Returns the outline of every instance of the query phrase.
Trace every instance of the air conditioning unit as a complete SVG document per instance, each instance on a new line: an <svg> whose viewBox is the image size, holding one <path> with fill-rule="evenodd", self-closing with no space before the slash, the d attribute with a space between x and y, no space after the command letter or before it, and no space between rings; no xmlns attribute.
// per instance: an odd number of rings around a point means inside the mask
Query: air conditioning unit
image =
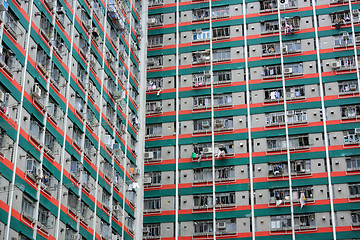
<svg viewBox="0 0 360 240"><path fill-rule="evenodd" d="M156 111L161 111L162 109L162 107L160 102L156 102L156 103L155 107Z"/></svg>
<svg viewBox="0 0 360 240"><path fill-rule="evenodd" d="M293 73L293 69L291 68L284 68L284 74L292 74Z"/></svg>
<svg viewBox="0 0 360 240"><path fill-rule="evenodd" d="M290 116L294 115L294 110L289 110L288 112L287 110L287 115Z"/></svg>
<svg viewBox="0 0 360 240"><path fill-rule="evenodd" d="M355 36L356 42L360 42L360 36L356 36L356 38Z"/></svg>
<svg viewBox="0 0 360 240"><path fill-rule="evenodd" d="M357 87L356 84L350 84L349 88L351 89L349 90L356 90Z"/></svg>
<svg viewBox="0 0 360 240"><path fill-rule="evenodd" d="M40 89L39 85L35 84L33 90L33 95L38 98L42 97L41 96L41 87Z"/></svg>
<svg viewBox="0 0 360 240"><path fill-rule="evenodd" d="M5 100L5 93L4 92L0 90L0 103L3 103Z"/></svg>
<svg viewBox="0 0 360 240"><path fill-rule="evenodd" d="M215 119L215 126L219 127L223 127L224 125L224 121L221 119Z"/></svg>
<svg viewBox="0 0 360 240"><path fill-rule="evenodd" d="M120 210L120 206L118 205L114 205L113 208L113 210Z"/></svg>
<svg viewBox="0 0 360 240"><path fill-rule="evenodd" d="M196 29L195 32L196 30L196 34L201 34L202 33L202 29Z"/></svg>
<svg viewBox="0 0 360 240"><path fill-rule="evenodd" d="M226 222L220 222L217 224L217 228L220 230L225 230L226 228Z"/></svg>
<svg viewBox="0 0 360 240"><path fill-rule="evenodd" d="M335 61L331 63L331 67L334 69L340 68L341 66L341 62L339 61Z"/></svg>
<svg viewBox="0 0 360 240"><path fill-rule="evenodd" d="M288 52L288 46L286 45L283 46L283 51L284 53Z"/></svg>
<svg viewBox="0 0 360 240"><path fill-rule="evenodd" d="M360 128L355 128L355 133L356 135L360 135Z"/></svg>
<svg viewBox="0 0 360 240"><path fill-rule="evenodd" d="M38 168L37 170L36 168L36 174L35 175L37 179L42 179L43 177L43 173L42 169Z"/></svg>
<svg viewBox="0 0 360 240"><path fill-rule="evenodd" d="M210 126L210 122L208 121L203 121L202 123L202 127L205 128L209 128Z"/></svg>
<svg viewBox="0 0 360 240"><path fill-rule="evenodd" d="M203 148L203 153L206 154L212 154L212 151L211 147L207 147L209 148Z"/></svg>
<svg viewBox="0 0 360 240"><path fill-rule="evenodd" d="M65 14L65 12L64 7L58 7L56 11L58 15L59 14Z"/></svg>
<svg viewBox="0 0 360 240"><path fill-rule="evenodd" d="M95 35L99 36L99 29L95 27L92 28L92 33Z"/></svg>
<svg viewBox="0 0 360 240"><path fill-rule="evenodd" d="M144 184L151 184L152 180L152 178L150 177L145 177L144 180Z"/></svg>
<svg viewBox="0 0 360 240"><path fill-rule="evenodd" d="M153 152L145 152L144 155L144 159L152 159L154 156Z"/></svg>
<svg viewBox="0 0 360 240"><path fill-rule="evenodd" d="M156 19L154 18L149 18L148 20L148 24L151 25L156 23Z"/></svg>
<svg viewBox="0 0 360 240"><path fill-rule="evenodd" d="M342 37L344 40L348 40L349 38L349 33L348 32L344 32L342 36Z"/></svg>

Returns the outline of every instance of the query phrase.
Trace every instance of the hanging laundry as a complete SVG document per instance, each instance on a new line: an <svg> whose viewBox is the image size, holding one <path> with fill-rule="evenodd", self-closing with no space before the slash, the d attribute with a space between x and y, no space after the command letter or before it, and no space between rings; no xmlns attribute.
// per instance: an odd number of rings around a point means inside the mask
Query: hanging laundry
<svg viewBox="0 0 360 240"><path fill-rule="evenodd" d="M301 207L300 207L301 209L304 205L305 207L305 200L306 200L304 192L301 192L300 197L300 201Z"/></svg>

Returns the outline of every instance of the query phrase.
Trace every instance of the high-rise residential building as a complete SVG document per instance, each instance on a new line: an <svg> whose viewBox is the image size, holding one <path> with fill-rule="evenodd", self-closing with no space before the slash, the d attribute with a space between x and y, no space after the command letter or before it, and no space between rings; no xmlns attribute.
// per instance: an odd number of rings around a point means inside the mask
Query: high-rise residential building
<svg viewBox="0 0 360 240"><path fill-rule="evenodd" d="M359 65L357 48L360 44L360 2L339 0L219 1L199 0L180 1L168 0L2 0L0 4L1 19L0 38L0 239L10 240L49 239L81 240L162 239L316 239L360 239L360 130Z"/></svg>
<svg viewBox="0 0 360 240"><path fill-rule="evenodd" d="M140 0L2 0L0 4L1 17L0 40L0 189L0 239L9 240L47 239L71 240L90 239L95 240L142 239L142 232L134 231L142 226L142 212L141 208L142 196L138 182L142 167L143 142L141 136L141 123L145 122L139 106L140 101L145 98L145 72L144 57L146 46L141 39L142 31L146 32L146 14Z"/></svg>
<svg viewBox="0 0 360 240"><path fill-rule="evenodd" d="M144 194L143 239L293 239L360 239L360 130L359 65L358 56L360 16L360 5L358 1L327 0L243 0L239 1L223 0L216 1L200 0L148 0L146 113Z"/></svg>

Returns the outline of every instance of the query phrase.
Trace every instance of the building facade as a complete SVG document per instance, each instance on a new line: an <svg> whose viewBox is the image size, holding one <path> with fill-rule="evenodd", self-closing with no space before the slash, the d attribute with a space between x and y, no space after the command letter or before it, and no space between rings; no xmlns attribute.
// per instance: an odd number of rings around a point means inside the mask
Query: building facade
<svg viewBox="0 0 360 240"><path fill-rule="evenodd" d="M139 79L145 79L145 65L140 60L146 52L141 39L146 21L146 12L139 0L122 1L114 0L9 0L0 2L1 18L0 43L1 47L0 73L0 173L0 239L13 240L44 239L142 239L135 230L142 226L142 210L137 208L142 205L142 195L138 181L142 167L142 157L143 141L139 141L143 113L139 109L139 102L145 98L145 88Z"/></svg>
<svg viewBox="0 0 360 240"><path fill-rule="evenodd" d="M143 239L342 239L360 239L359 197L360 177L359 121L360 113L358 57L359 52L355 50L360 43L359 26L359 2L336 0L291 0L277 1L247 0L197 1L149 0L148 8L146 112L144 195Z"/></svg>

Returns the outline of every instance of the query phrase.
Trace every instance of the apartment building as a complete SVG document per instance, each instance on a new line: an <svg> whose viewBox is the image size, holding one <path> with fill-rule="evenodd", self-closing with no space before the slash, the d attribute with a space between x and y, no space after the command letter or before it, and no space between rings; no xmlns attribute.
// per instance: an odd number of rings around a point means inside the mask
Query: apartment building
<svg viewBox="0 0 360 240"><path fill-rule="evenodd" d="M144 99L145 87L145 66L142 60L146 47L141 37L146 25L146 17L141 1L97 0L9 0L0 2L1 19L0 42L0 147L0 239L12 240L51 239L79 240L84 239L142 239L134 229L142 227L142 194L139 182L142 165L143 140L139 142L143 120L139 107L140 99Z"/></svg>
<svg viewBox="0 0 360 240"><path fill-rule="evenodd" d="M360 164L360 133L359 64L357 47L360 43L359 26L360 3L356 1L328 0L288 0L280 1L264 0L222 1L192 0L179 1L169 0L149 0L148 5L146 116L145 142L143 239L360 239L360 233Z"/></svg>

